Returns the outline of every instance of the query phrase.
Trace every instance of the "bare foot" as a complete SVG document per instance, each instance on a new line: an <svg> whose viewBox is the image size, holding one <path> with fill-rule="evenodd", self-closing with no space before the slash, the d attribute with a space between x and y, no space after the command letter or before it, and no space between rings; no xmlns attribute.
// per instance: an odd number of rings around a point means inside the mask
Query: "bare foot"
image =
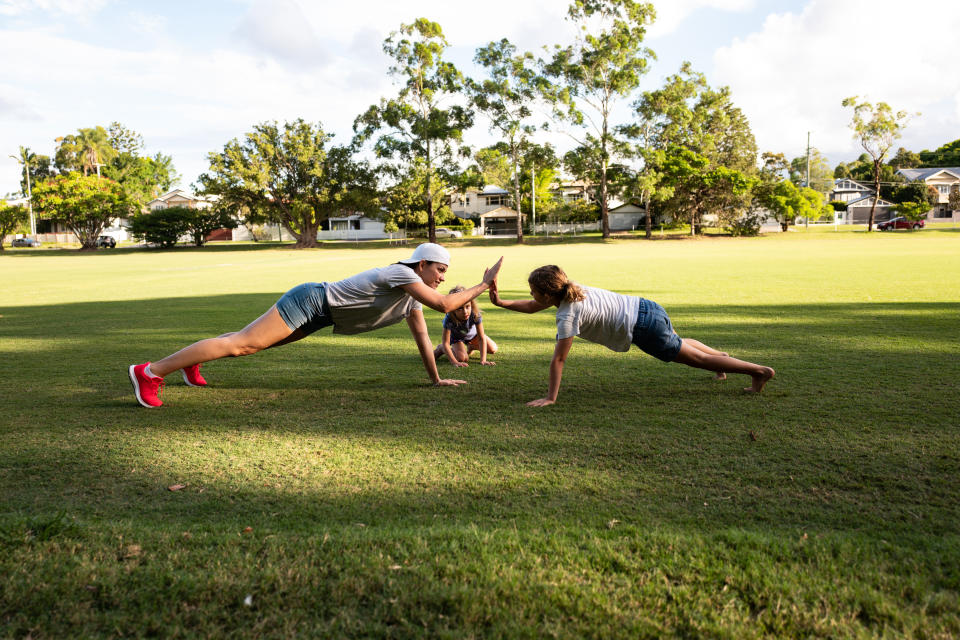
<svg viewBox="0 0 960 640"><path fill-rule="evenodd" d="M727 378L726 373L724 372L716 372L714 375L713 379L719 381L726 380Z"/></svg>
<svg viewBox="0 0 960 640"><path fill-rule="evenodd" d="M759 393L768 381L774 377L775 373L774 369L767 367L762 367L762 373L750 376L752 377L752 382L751 386L744 389L745 391Z"/></svg>

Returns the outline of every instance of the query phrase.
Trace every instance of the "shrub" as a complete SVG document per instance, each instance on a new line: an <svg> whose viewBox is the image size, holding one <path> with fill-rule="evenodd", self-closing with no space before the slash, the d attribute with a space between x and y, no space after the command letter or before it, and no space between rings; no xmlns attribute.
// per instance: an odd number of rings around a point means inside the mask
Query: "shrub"
<svg viewBox="0 0 960 640"><path fill-rule="evenodd" d="M131 219L129 230L132 236L151 244L166 248L174 246L180 237L187 234L191 227L191 210L184 207L170 207L136 215Z"/></svg>

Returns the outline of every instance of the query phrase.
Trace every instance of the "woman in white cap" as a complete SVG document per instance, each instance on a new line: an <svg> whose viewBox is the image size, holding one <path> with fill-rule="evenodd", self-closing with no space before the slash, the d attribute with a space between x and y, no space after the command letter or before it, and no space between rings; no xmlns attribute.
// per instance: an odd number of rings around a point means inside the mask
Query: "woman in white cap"
<svg viewBox="0 0 960 640"><path fill-rule="evenodd" d="M128 372L138 402L145 407L162 406L159 396L165 375L181 370L186 384L193 386L207 386L199 371L201 363L221 358L249 355L265 349L296 341L322 328L332 325L334 333L355 334L394 324L405 318L418 348L428 375L436 386L456 386L466 381L440 378L435 361L432 344L422 312L422 304L442 313L459 308L489 288L497 276L503 259L485 271L482 282L461 292L445 295L438 294L437 288L444 280L450 260L449 252L439 244L427 243L418 246L409 258L386 267L374 268L337 282L304 283L288 291L265 313L242 330L199 341L156 362L129 366Z"/></svg>

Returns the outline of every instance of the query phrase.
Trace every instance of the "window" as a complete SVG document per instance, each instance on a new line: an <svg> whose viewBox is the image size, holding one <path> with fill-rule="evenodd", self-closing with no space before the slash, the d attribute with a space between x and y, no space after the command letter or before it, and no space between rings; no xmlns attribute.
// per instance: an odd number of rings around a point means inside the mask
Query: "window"
<svg viewBox="0 0 960 640"><path fill-rule="evenodd" d="M470 206L471 202L471 200L470 195L466 195L465 200L465 204L468 208Z"/></svg>
<svg viewBox="0 0 960 640"><path fill-rule="evenodd" d="M950 191L950 185L937 185L938 190L941 195L949 195Z"/></svg>
<svg viewBox="0 0 960 640"><path fill-rule="evenodd" d="M487 205L494 206L492 205L500 206L505 204L505 199L503 195L497 195L493 196L487 196Z"/></svg>

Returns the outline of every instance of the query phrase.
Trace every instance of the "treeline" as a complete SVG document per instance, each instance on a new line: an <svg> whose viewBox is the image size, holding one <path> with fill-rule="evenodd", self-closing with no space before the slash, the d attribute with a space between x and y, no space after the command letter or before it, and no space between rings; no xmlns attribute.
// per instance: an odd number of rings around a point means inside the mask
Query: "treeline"
<svg viewBox="0 0 960 640"><path fill-rule="evenodd" d="M781 154L765 153L759 168L757 146L747 118L735 104L729 88L712 86L687 62L657 90L640 92L639 85L656 57L643 41L656 16L652 4L625 0L573 0L565 14L577 34L573 40L545 47L543 56L521 51L505 38L478 48L474 56L481 77L468 77L446 57L450 46L440 25L423 17L401 27L386 39L382 49L393 61L387 71L400 88L356 116L352 139L338 144L319 121L263 122L209 155L209 169L200 176L194 188L216 203L212 214L236 213L250 224L269 222L283 225L301 247L316 246L319 227L331 216L353 211L384 219L387 230L424 225L433 241L437 224L451 221L450 194L493 183L510 191L509 206L530 213L534 197L538 217L564 221L601 220L604 237L610 235L608 212L613 199L645 205L647 235L655 222L666 220L687 224L692 234L701 233L708 214L734 233L757 234L761 220L773 214L785 227L800 215L809 219L833 214L823 203L831 182L826 162L815 151L808 179L805 157L788 160ZM89 177L98 167L127 197L112 210L138 206L172 180L172 166L166 156L140 157L140 137L115 124L109 129L86 129L63 139L53 160L37 158L32 174L42 182L72 172ZM589 203L565 203L550 192L561 173L588 186ZM464 145L464 134L474 126L486 126L494 142L475 150ZM564 134L574 147L562 154L543 140L543 131ZM625 107L630 116L625 123L613 120ZM523 242L524 228L517 217L517 240Z"/></svg>

